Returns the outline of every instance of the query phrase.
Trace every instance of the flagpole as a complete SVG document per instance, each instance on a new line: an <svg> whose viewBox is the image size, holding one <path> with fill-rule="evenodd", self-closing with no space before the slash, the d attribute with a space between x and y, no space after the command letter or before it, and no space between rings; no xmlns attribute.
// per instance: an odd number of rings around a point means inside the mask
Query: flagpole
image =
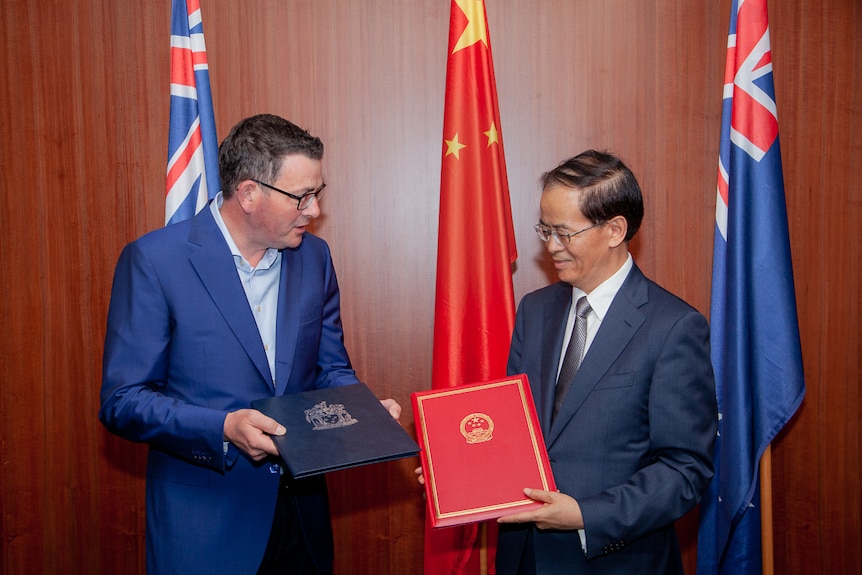
<svg viewBox="0 0 862 575"><path fill-rule="evenodd" d="M480 575L488 575L488 543L487 524L484 522L479 525L480 533Z"/></svg>
<svg viewBox="0 0 862 575"><path fill-rule="evenodd" d="M760 464L760 487L761 521L762 559L762 575L774 575L773 521L771 444L766 447L761 459Z"/></svg>

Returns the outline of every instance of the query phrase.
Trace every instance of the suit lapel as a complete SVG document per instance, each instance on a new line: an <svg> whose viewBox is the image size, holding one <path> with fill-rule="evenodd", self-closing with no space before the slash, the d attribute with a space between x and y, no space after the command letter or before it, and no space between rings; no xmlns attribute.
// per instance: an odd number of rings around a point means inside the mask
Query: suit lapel
<svg viewBox="0 0 862 575"><path fill-rule="evenodd" d="M298 248L282 250L281 267L278 300L278 310L276 322L276 370L275 379L276 395L283 395L287 390L287 385L293 364L297 345L298 332L300 321L299 315L301 298L303 268L298 263Z"/></svg>
<svg viewBox="0 0 862 575"><path fill-rule="evenodd" d="M585 400L629 343L645 320L645 316L639 308L647 302L647 281L635 264L614 299L579 369L547 437L549 448L559 436L562 430L577 412ZM558 339L557 348L562 347Z"/></svg>
<svg viewBox="0 0 862 575"><path fill-rule="evenodd" d="M189 242L199 245L199 249L192 253L190 261L200 278L202 283L240 344L244 349L269 387L271 387L270 370L259 332L237 273L233 258L224 239L208 207L193 219Z"/></svg>
<svg viewBox="0 0 862 575"><path fill-rule="evenodd" d="M572 288L567 284L559 284L563 289L559 290L553 300L544 312L543 325L549 326L543 335L541 364L542 370L540 386L541 396L538 400L539 418L541 423L544 436L548 437L553 408L557 371L560 361L568 314L571 303Z"/></svg>

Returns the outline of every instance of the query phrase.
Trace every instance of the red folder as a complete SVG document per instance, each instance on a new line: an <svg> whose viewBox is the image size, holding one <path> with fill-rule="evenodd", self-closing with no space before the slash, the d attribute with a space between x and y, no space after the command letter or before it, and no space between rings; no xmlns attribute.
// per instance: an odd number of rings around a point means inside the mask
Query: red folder
<svg viewBox="0 0 862 575"><path fill-rule="evenodd" d="M526 375L521 374L502 379L444 389L412 393L412 400L428 505L432 526L443 527L487 520L542 506L523 494L524 487L539 488L553 492L556 488Z"/></svg>

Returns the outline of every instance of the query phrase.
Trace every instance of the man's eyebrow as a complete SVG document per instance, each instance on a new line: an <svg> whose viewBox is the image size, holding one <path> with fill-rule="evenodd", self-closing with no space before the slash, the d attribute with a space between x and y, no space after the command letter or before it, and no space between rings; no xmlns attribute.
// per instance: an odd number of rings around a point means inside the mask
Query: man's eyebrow
<svg viewBox="0 0 862 575"><path fill-rule="evenodd" d="M326 182L322 182L318 187L308 187L307 189L303 190L305 194L310 193L318 193L328 186Z"/></svg>
<svg viewBox="0 0 862 575"><path fill-rule="evenodd" d="M542 225L546 226L554 230L567 230L571 228L566 224L552 225L548 223L542 218L539 219L539 224Z"/></svg>

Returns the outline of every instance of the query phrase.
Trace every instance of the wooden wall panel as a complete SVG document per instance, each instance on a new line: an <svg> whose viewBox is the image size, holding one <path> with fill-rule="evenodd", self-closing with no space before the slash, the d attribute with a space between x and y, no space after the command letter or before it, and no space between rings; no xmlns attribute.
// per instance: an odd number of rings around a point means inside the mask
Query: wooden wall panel
<svg viewBox="0 0 862 575"><path fill-rule="evenodd" d="M146 449L107 434L96 421L102 343L113 265L124 243L162 224L168 112L169 2L116 3L102 0L3 1L0 5L0 247L0 320L5 328L0 341L0 573L143 573L143 478ZM341 285L347 343L357 371L379 395L396 397L406 409L401 423L412 430L409 393L430 386L436 234L449 3L445 0L343 2L335 0L201 0L219 136L242 117L264 111L282 114L322 137L326 145L324 215L314 229L331 244ZM708 312L718 131L729 2L607 0L487 1L519 256L514 277L516 297L554 280L531 228L538 216L538 175L586 147L611 148L629 162L645 190L647 215L632 250L645 273ZM786 1L769 6L779 115L808 394L801 410L773 448L776 573L860 573L860 348L858 322L860 295L860 173L862 89L862 8L856 0ZM408 460L334 474L330 482L339 574L421 573L423 503ZM696 515L680 522L687 572L694 573Z"/></svg>
<svg viewBox="0 0 862 575"><path fill-rule="evenodd" d="M862 136L859 129L862 100L862 6L858 1L815 3L774 3L770 16L781 139L807 391L807 396L796 418L780 437L774 450L775 534L776 573L862 573L862 491L860 487L860 357L860 276L862 257L857 236L862 220Z"/></svg>
<svg viewBox="0 0 862 575"><path fill-rule="evenodd" d="M101 352L112 269L122 244L158 224L164 175L167 112L163 87L167 72L167 51L155 50L150 38L166 46L167 11L157 4L128 7L106 2L49 2L42 4L18 1L0 4L3 54L0 60L0 121L3 137L0 146L2 269L2 401L0 432L2 437L0 573L125 572L142 563L143 539L141 518L143 449L105 434L97 420Z"/></svg>

